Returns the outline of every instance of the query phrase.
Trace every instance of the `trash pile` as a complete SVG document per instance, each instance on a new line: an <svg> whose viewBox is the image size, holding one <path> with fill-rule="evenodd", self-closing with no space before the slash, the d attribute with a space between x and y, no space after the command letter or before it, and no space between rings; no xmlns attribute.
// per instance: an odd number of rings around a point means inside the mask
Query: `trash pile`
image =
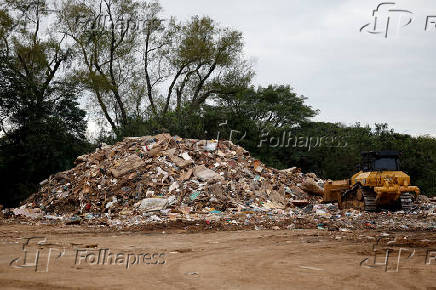
<svg viewBox="0 0 436 290"><path fill-rule="evenodd" d="M427 199L421 202L413 213L396 212L368 213L351 210L339 210L335 204L322 204L324 181L312 173L304 174L297 168L279 170L267 167L259 161L250 156L249 152L229 141L184 139L166 134L126 139L112 146L104 145L91 154L77 157L76 167L68 171L57 173L40 183L40 190L29 198L23 206L9 211L9 216L46 222L53 222L121 227L178 223L182 226L191 223L218 227L226 225L242 228L271 229L314 228L330 230L385 229L413 229L436 230L436 204Z"/></svg>
<svg viewBox="0 0 436 290"><path fill-rule="evenodd" d="M104 145L91 154L78 157L76 161L76 167L68 171L58 173L40 183L41 189L27 200L26 205L14 210L14 214L32 218L46 217L54 219L70 219L74 217L89 220L103 218L111 219L122 216L144 221L157 221L182 215L217 214L225 212L258 211L268 211L303 205L320 201L323 183L313 174L304 175L296 168L281 171L267 167L259 161L251 157L249 152L229 141L183 139L165 134L155 136L128 138L112 146Z"/></svg>

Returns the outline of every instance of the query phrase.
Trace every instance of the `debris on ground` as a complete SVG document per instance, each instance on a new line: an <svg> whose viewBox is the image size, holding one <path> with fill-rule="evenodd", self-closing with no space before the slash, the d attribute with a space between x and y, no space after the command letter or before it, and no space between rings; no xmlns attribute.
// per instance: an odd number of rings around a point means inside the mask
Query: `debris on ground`
<svg viewBox="0 0 436 290"><path fill-rule="evenodd" d="M268 228L273 229L316 228L323 230L386 229L436 229L436 204L423 198L412 213L396 212L368 213L352 210L339 210L336 204L322 204L323 186L324 181L312 173L304 174L297 168L282 170L269 168L254 158L245 150L229 141L224 141L185 139L167 134L160 135L128 138L112 146L104 145L91 154L78 157L73 169L53 175L41 182L39 191L30 197L20 208L1 211L6 216L49 223L84 224L123 227L175 223L199 223L209 226L226 224L236 227L257 229Z"/></svg>
<svg viewBox="0 0 436 290"><path fill-rule="evenodd" d="M322 188L312 177L308 177L310 178L305 179L301 185L301 189L307 192L308 193L320 196L321 196L325 195L324 194L323 186Z"/></svg>

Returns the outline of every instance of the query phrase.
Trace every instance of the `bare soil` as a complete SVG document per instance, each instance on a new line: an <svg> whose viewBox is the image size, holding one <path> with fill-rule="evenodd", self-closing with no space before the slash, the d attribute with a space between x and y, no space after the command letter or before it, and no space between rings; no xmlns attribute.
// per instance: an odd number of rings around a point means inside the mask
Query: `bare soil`
<svg viewBox="0 0 436 290"><path fill-rule="evenodd" d="M2 224L0 228L0 288L7 289L239 289L436 289L436 232L394 232L384 233L373 231L345 232L320 230L303 230L257 231L249 230L227 231L188 231L182 228L120 232L111 231L106 228L93 228L81 226L37 226L14 224ZM111 264L92 261L92 254L105 249L115 257L118 253L125 258ZM37 270L29 261L35 258L36 252L40 253ZM28 267L23 267L24 250L27 250ZM31 241L23 248L25 238L40 237ZM386 250L390 250L387 266L385 265ZM46 239L44 243L37 245L37 241ZM374 264L374 256L379 265ZM131 264L126 263L127 256Z"/></svg>

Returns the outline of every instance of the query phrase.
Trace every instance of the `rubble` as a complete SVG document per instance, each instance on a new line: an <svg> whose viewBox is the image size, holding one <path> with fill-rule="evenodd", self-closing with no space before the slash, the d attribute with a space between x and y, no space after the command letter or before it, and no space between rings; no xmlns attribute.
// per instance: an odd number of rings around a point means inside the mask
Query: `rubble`
<svg viewBox="0 0 436 290"><path fill-rule="evenodd" d="M140 202L139 209L146 212L163 210L175 200L174 196L169 198L170 199L156 198L148 198L144 199Z"/></svg>
<svg viewBox="0 0 436 290"><path fill-rule="evenodd" d="M78 157L73 169L53 175L41 183L39 191L30 197L23 206L12 211L2 210L3 215L40 221L46 223L84 224L114 227L149 226L174 223L183 226L190 223L212 227L230 226L234 228L275 229L317 228L321 230L347 231L361 229L406 230L436 230L436 204L423 198L412 213L396 212L366 213L353 210L339 210L336 204L322 204L323 180L312 173L304 174L297 168L279 170L267 167L241 147L227 141L185 139L164 134L155 136L128 138L112 146L104 145L91 154Z"/></svg>
<svg viewBox="0 0 436 290"><path fill-rule="evenodd" d="M104 145L91 154L77 157L76 167L68 171L55 174L40 183L40 190L28 199L29 208L38 208L46 215L57 216L93 214L92 218L117 216L126 211L139 215L152 211L162 211L169 208L169 213L178 213L183 208L191 207L193 212L210 214L212 208L221 211L237 211L243 209L266 209L284 208L294 200L320 200L309 196L298 186L306 178L296 168L294 173L269 168L250 156L246 150L227 141L184 139L166 134L133 138L127 138L112 146Z"/></svg>
<svg viewBox="0 0 436 290"><path fill-rule="evenodd" d="M322 196L324 195L324 191L322 187L321 188L315 180L314 180L312 176L308 177L310 178L305 179L301 185L301 189L311 194Z"/></svg>
<svg viewBox="0 0 436 290"><path fill-rule="evenodd" d="M39 208L34 208L36 209L31 208L27 208L24 206L20 207L13 210L14 215L19 216L21 216L32 219L42 218L44 214L43 213Z"/></svg>
<svg viewBox="0 0 436 290"><path fill-rule="evenodd" d="M135 155L131 155L124 159L125 160L116 161L117 165L118 163L120 165L113 167L115 168L110 169L111 174L112 173L113 177L118 178L141 167L145 165L143 161L139 156Z"/></svg>
<svg viewBox="0 0 436 290"><path fill-rule="evenodd" d="M224 178L219 174L218 174L212 170L211 170L207 168L203 165L194 168L193 172L194 176L203 181L218 180L223 180Z"/></svg>

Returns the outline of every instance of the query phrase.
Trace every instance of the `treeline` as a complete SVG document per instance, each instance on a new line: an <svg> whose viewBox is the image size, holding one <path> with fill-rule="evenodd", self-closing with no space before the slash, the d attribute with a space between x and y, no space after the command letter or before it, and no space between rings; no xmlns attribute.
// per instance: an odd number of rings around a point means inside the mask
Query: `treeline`
<svg viewBox="0 0 436 290"><path fill-rule="evenodd" d="M13 207L36 190L39 182L51 174L72 167L76 156L92 151L102 142L112 143L127 136L151 135L166 132L186 138L230 139L270 166L281 168L297 166L306 171L312 171L323 177L332 179L349 177L359 160L361 150L395 149L403 152L403 168L427 194L434 193L435 139L397 134L383 124L374 128L310 122L319 112L307 104L307 99L286 85L274 85L256 88L251 84L254 72L244 52L243 37L239 31L219 25L209 17L193 17L185 21L162 18L162 9L158 2L123 0L115 1L65 0L61 1L7 0L0 4L0 165L1 191L0 204ZM86 136L86 128L90 118L98 121L101 132L97 141L89 141Z"/></svg>
<svg viewBox="0 0 436 290"><path fill-rule="evenodd" d="M138 120L126 136L139 136L165 132L187 138L196 138L230 140L234 143L242 146L254 156L269 166L280 169L299 167L305 172L313 172L324 179L346 179L358 171L361 158L361 152L368 151L395 150L401 153L401 170L410 175L413 184L419 186L424 194L431 196L436 194L436 138L429 136L414 136L397 133L386 124L361 125L357 124L350 126L338 123L313 122L309 119L318 113L305 103L306 98L297 96L289 86L270 86L266 88L248 89L237 94L237 102L229 102L228 98L217 99L214 106L204 106L200 114L182 114L183 118L179 119L176 114L168 114L164 119ZM114 140L105 138L106 143Z"/></svg>

